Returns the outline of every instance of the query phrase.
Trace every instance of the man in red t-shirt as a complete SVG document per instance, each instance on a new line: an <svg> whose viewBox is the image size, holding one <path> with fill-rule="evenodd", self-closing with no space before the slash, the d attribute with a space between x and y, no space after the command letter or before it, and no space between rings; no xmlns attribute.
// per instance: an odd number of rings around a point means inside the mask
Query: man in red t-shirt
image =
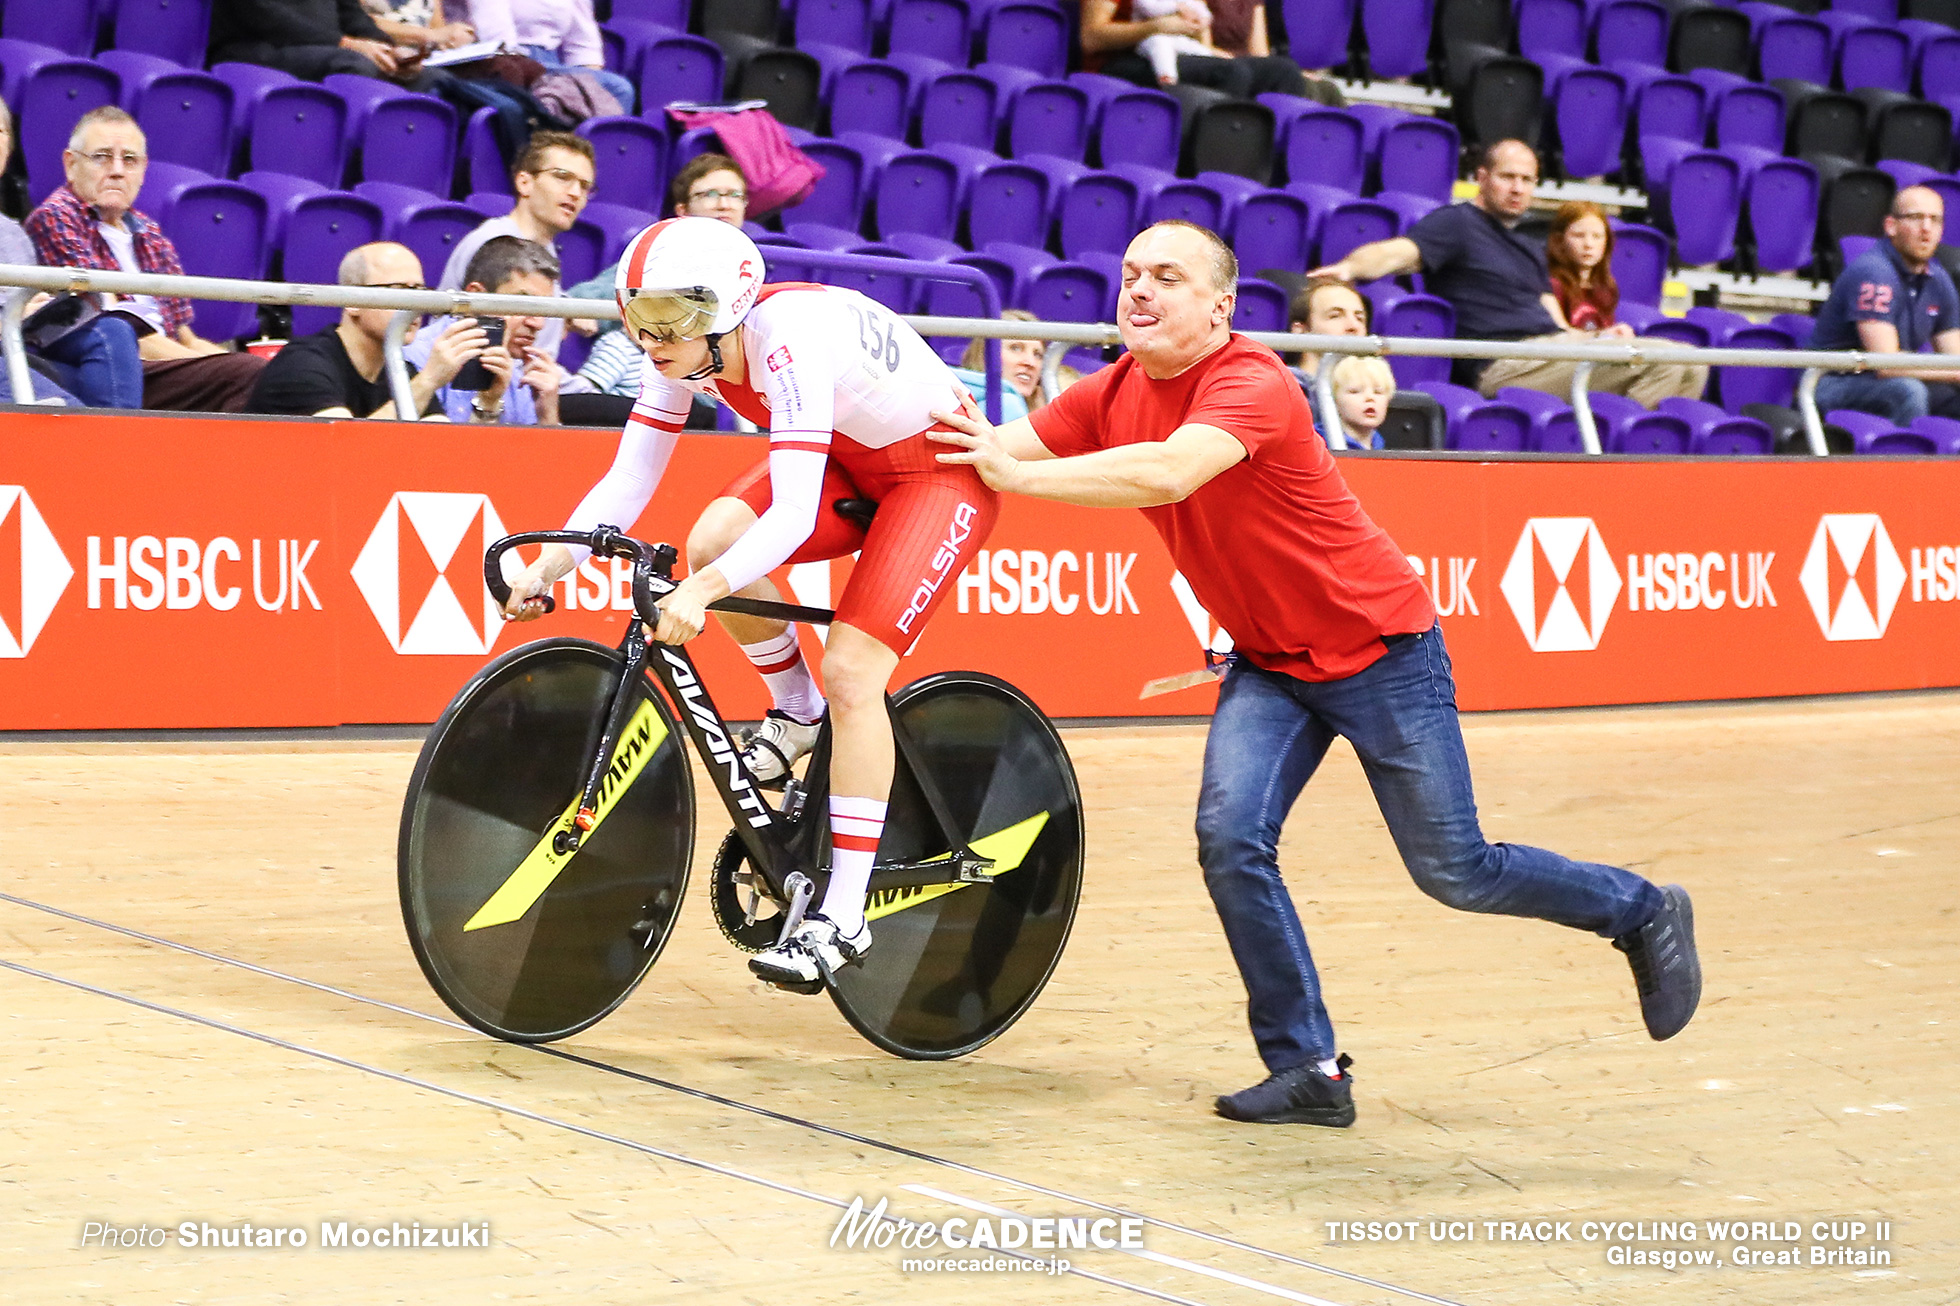
<svg viewBox="0 0 1960 1306"><path fill-rule="evenodd" d="M1282 821L1337 734L1354 745L1395 843L1418 887L1453 908L1541 918L1609 937L1631 960L1646 1026L1656 1040L1675 1035L1693 1015L1701 989L1688 895L1615 867L1579 862L1530 846L1487 843L1479 829L1448 657L1429 597L1392 539L1366 516L1318 435L1299 387L1275 353L1230 332L1238 266L1228 246L1209 230L1176 220L1145 229L1125 254L1117 323L1129 353L1026 419L994 430L975 411L934 415L958 430L932 437L957 448L940 459L974 465L992 488L1087 506L1143 508L1199 599L1235 640L1207 745L1196 832L1204 876L1248 991L1251 1032L1271 1075L1259 1085L1216 1099L1218 1113L1234 1120L1347 1126L1355 1118L1347 1058L1339 1055L1303 930L1276 864Z"/></svg>

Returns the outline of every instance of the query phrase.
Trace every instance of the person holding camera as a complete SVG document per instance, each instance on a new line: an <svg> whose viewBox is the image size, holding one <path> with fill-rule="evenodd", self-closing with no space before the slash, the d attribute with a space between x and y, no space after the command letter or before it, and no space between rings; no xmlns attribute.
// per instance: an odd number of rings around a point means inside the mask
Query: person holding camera
<svg viewBox="0 0 1960 1306"><path fill-rule="evenodd" d="M539 316L466 319L441 318L431 322L404 353L409 362L424 367L444 335L456 321L473 321L486 332L487 347L435 394L451 421L481 424L560 425L559 390L568 374L538 342L548 319ZM469 261L461 289L466 293L551 298L561 269L555 252L539 242L513 236L497 236L484 243Z"/></svg>
<svg viewBox="0 0 1960 1306"><path fill-rule="evenodd" d="M395 310L347 308L337 325L290 342L263 369L248 404L248 411L267 414L395 419L398 415L385 370L384 341ZM461 369L489 348L488 334L472 318L457 318L433 336L420 370L411 367L410 387L418 416L439 412L438 391L452 383ZM404 245L378 241L349 251L337 272L339 285L401 290L427 289L418 257ZM407 339L415 342L419 330L411 326Z"/></svg>

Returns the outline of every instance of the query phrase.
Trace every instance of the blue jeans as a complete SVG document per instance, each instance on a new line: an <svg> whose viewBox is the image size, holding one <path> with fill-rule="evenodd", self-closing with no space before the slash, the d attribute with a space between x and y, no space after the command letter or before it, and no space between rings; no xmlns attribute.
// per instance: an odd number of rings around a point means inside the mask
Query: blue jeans
<svg viewBox="0 0 1960 1306"><path fill-rule="evenodd" d="M622 106L625 113L630 114L635 110L636 90L631 80L619 73L601 68L567 65L559 58L559 51L543 46L526 46L524 52L548 69L581 72L592 75Z"/></svg>
<svg viewBox="0 0 1960 1306"><path fill-rule="evenodd" d="M1581 862L1529 846L1487 842L1478 825L1470 773L1457 715L1451 666L1438 625L1424 634L1393 637L1387 652L1370 667L1345 679L1314 683L1257 668L1241 656L1225 679L1208 738L1197 821L1200 864L1248 993L1252 1034L1266 1066L1275 1071L1335 1057L1337 1046L1303 928L1277 866L1277 843L1286 815L1337 734L1353 745L1402 859L1419 889L1447 905L1465 911L1533 917L1615 938L1645 924L1662 907L1661 891L1641 877L1611 866Z"/></svg>
<svg viewBox="0 0 1960 1306"><path fill-rule="evenodd" d="M130 323L118 315L102 315L43 350L41 355L55 366L66 389L73 392L85 406L133 410L142 409L144 378L136 333Z"/></svg>
<svg viewBox="0 0 1960 1306"><path fill-rule="evenodd" d="M1866 373L1829 373L1819 378L1815 395L1818 407L1823 412L1839 409L1851 409L1881 416L1902 427L1929 413L1945 417L1960 418L1960 389L1948 383L1928 382L1912 377L1882 377Z"/></svg>

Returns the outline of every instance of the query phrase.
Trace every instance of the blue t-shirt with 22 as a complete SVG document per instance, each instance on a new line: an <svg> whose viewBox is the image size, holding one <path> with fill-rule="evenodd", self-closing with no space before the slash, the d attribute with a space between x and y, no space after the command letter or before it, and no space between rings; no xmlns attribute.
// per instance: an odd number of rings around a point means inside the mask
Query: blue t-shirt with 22
<svg viewBox="0 0 1960 1306"><path fill-rule="evenodd" d="M1919 274L1909 273L1895 247L1883 240L1849 264L1833 286L1831 294L1817 316L1809 344L1812 349L1833 351L1863 349L1856 325L1861 322L1888 322L1898 331L1900 352L1916 353L1927 350L1935 336L1960 327L1960 293L1945 268L1935 261Z"/></svg>

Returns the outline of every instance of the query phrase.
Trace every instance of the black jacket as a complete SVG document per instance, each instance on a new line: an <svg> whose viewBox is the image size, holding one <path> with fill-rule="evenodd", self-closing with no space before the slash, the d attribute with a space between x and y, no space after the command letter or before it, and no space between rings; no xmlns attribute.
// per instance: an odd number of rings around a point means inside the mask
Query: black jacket
<svg viewBox="0 0 1960 1306"><path fill-rule="evenodd" d="M216 0L213 12L210 46L215 52L236 44L262 42L277 47L312 46L336 46L344 36L384 41L388 39L357 0Z"/></svg>

